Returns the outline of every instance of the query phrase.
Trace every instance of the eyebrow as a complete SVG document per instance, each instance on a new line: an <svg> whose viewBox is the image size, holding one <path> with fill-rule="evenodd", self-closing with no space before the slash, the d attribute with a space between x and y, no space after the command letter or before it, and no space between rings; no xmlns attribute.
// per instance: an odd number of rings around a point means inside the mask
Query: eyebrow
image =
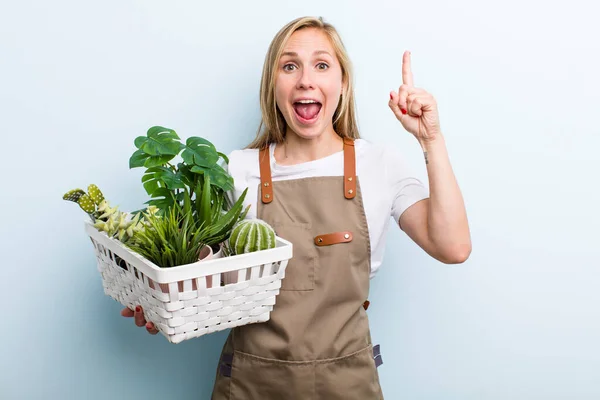
<svg viewBox="0 0 600 400"><path fill-rule="evenodd" d="M313 51L313 56L318 55L326 54L330 56L332 55L328 52L324 50L318 50L314 52ZM281 56L287 56L298 57L298 53L294 52L283 52Z"/></svg>

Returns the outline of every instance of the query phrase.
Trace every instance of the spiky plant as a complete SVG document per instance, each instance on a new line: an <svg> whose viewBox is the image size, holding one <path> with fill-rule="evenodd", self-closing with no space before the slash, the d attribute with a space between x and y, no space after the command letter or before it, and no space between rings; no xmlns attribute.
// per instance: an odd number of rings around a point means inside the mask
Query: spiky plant
<svg viewBox="0 0 600 400"><path fill-rule="evenodd" d="M142 231L136 233L135 240L125 244L131 249L160 267L167 268L192 263L198 261L200 251L206 243L209 227L198 226L195 222L190 211L185 212L176 204L161 216L145 213L144 216L147 222L146 228Z"/></svg>
<svg viewBox="0 0 600 400"><path fill-rule="evenodd" d="M275 232L272 227L263 220L254 218L255 219L246 219L239 222L233 227L230 238L229 237L230 250L235 254L240 254L247 253L274 248L276 244Z"/></svg>
<svg viewBox="0 0 600 400"><path fill-rule="evenodd" d="M128 241L133 237L135 233L142 230L144 226L138 213L134 218L129 218L128 214L123 212L119 211L117 206L111 207L98 187L93 184L89 184L87 193L81 189L77 188L69 191L63 195L63 199L69 201L77 203L88 215L98 230L106 232L109 237L114 237L124 243ZM155 206L153 212L157 209Z"/></svg>

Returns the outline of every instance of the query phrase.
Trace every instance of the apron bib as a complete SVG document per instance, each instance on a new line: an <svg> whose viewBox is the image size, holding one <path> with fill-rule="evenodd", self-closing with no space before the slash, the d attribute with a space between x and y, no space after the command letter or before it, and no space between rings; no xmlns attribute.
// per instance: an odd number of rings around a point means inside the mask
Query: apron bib
<svg viewBox="0 0 600 400"><path fill-rule="evenodd" d="M352 139L344 139L344 177L317 177L271 182L269 147L259 152L261 178L257 216L271 225L279 236L293 243L295 256L289 260L285 277L269 321L263 323L251 324L232 329L223 349L212 396L212 400L358 400L383 399L376 367L380 364L379 349L372 346L366 308L370 279L370 239L359 186L356 175L354 143Z"/></svg>

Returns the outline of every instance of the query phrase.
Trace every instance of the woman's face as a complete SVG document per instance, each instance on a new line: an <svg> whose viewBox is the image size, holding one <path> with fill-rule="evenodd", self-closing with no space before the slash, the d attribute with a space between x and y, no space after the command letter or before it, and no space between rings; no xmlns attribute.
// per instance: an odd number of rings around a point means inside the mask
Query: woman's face
<svg viewBox="0 0 600 400"><path fill-rule="evenodd" d="M334 134L332 121L334 113L339 103L342 90L342 71L334 50L326 34L315 28L305 28L293 33L286 45L279 61L275 85L276 102L288 125L286 134L292 131L302 138L309 139L319 136L325 132L330 131Z"/></svg>

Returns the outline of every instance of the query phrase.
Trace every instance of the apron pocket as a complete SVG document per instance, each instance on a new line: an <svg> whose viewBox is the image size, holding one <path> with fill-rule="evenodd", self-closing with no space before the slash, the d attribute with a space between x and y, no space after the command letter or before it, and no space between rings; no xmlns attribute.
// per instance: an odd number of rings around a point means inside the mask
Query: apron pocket
<svg viewBox="0 0 600 400"><path fill-rule="evenodd" d="M314 385L315 375L313 362L295 362L267 359L236 351L233 358L231 384L231 400L303 400L315 398Z"/></svg>
<svg viewBox="0 0 600 400"><path fill-rule="evenodd" d="M282 281L281 291L314 291L317 260L317 254L310 229L311 225L307 223L281 223L275 222L271 224L277 235L293 243L293 256L288 262L285 273L285 277Z"/></svg>
<svg viewBox="0 0 600 400"><path fill-rule="evenodd" d="M368 400L383 399L382 391L380 387L378 374L376 369L373 348L370 344L368 347L348 356L332 360L319 362L316 364L315 375L316 379L315 390L319 399L338 400Z"/></svg>

